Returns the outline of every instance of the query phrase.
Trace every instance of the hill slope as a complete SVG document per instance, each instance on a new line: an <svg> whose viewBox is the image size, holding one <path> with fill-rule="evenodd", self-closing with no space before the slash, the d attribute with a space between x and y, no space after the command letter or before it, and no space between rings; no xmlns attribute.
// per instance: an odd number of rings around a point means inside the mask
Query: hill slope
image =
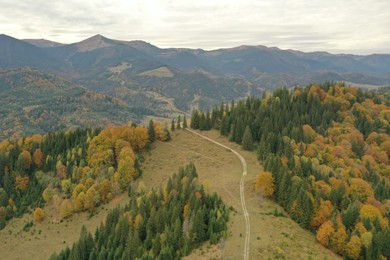
<svg viewBox="0 0 390 260"><path fill-rule="evenodd" d="M94 92L52 74L30 69L17 69L11 70L0 71L0 98L1 102L0 115L2 119L2 123L0 127L0 139L12 137L20 137L21 135L43 133L56 130L80 127L93 127L125 123L129 120L138 118L133 108L129 108L126 103L103 94Z"/></svg>

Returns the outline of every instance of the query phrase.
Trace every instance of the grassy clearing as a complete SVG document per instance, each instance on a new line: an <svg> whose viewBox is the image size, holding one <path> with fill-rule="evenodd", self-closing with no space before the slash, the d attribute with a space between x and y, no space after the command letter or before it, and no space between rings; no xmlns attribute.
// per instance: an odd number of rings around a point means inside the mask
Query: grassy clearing
<svg viewBox="0 0 390 260"><path fill-rule="evenodd" d="M233 153L192 134L185 131L177 131L172 134L173 138L169 143L157 142L151 154L146 154L144 173L134 184L136 187L141 180L148 187L158 187L165 182L172 173L176 172L179 166L193 162L197 168L200 182L204 183L210 192L217 192L222 198L226 204L233 207L229 224L229 235L224 246L220 245L211 246L207 243L192 253L187 259L220 259L223 253L225 259L240 259L242 256L245 232L245 223L241 207L239 193L239 183L242 172L240 161ZM245 195L251 223L250 259L339 259L336 255L317 243L313 234L300 228L297 224L287 217L275 217L273 213L276 207L280 213L284 211L273 201L265 199L260 200L254 189L256 175L261 169L254 153L242 151L238 145L228 142L226 138L222 137L216 132L204 132L204 134L240 152L246 159L248 166L248 172L245 185ZM79 236L80 228L84 223L91 231L104 220L107 210L118 204L124 204L128 198L126 193L106 205L93 217L89 218L87 213L77 214L62 222L57 221L54 209L45 209L47 217L41 224L34 224L27 233L22 230L25 224L32 220L32 214L26 215L22 218L12 220L0 234L0 259L47 259L52 253L72 244Z"/></svg>

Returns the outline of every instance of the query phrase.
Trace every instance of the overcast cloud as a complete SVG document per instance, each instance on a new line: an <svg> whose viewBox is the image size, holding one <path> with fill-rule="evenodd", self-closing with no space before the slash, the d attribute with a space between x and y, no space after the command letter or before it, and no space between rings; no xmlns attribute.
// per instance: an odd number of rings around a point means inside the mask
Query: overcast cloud
<svg viewBox="0 0 390 260"><path fill-rule="evenodd" d="M259 45L274 46L284 49L294 49L304 51L328 51L334 53L354 53L359 54L382 53L390 53L390 0L367 0L363 1L349 0L244 0L129 0L69 0L65 1L27 0L0 0L0 32L18 38L43 38L64 43L76 42L97 34L101 34L109 38L124 40L144 40L160 47L182 47L211 49L231 47L242 45Z"/></svg>

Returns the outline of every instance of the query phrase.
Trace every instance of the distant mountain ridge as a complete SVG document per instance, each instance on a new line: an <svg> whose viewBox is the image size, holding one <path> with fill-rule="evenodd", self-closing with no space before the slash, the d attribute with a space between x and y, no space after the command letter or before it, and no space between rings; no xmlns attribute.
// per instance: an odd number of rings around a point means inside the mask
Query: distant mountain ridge
<svg viewBox="0 0 390 260"><path fill-rule="evenodd" d="M99 34L79 42L71 44L62 44L44 40L25 40L44 51L29 51L29 53L37 54L42 58L42 62L25 62L25 65L39 68L47 68L48 60L56 60L58 64L50 70L54 71L60 66L63 71L75 71L87 69L93 70L100 69L104 66L114 65L129 60L143 61L144 68L153 69L157 66L170 66L182 71L189 71L202 70L212 74L227 75L239 77L257 84L265 88L272 88L279 87L281 82L286 85L307 84L307 78L321 78L321 73L329 76L331 72L335 75L335 80L344 79L349 81L363 84L386 85L390 83L390 54L359 55L345 54L332 54L325 52L304 52L293 50L284 50L274 47L244 45L233 48L229 48L207 51L200 49L172 48L162 49L143 41L124 41L109 39ZM24 65L19 59L13 59L14 54L8 49L9 55L4 55L7 64L0 63L0 67L19 67ZM10 36L0 35L0 49L4 53L4 39ZM30 60L37 61L35 56ZM359 75L355 79L354 74ZM22 42L12 37L16 41Z"/></svg>
<svg viewBox="0 0 390 260"><path fill-rule="evenodd" d="M343 54L337 55L324 52L312 52L308 53L292 50L282 50L275 47L257 46L245 46L207 51L201 49L169 48L163 49L143 41L126 41L110 39L99 34L76 43L63 44L41 39L20 40L3 34L0 37L0 70L5 70L5 75L16 68L33 68L28 75L37 74L38 79L45 73L58 75L61 79L90 90L94 93L101 93L108 98L114 98L127 106L133 119L139 119L146 115L170 116L188 112L193 108L207 109L222 102L229 102L233 99L241 99L251 95L260 95L266 90L271 90L283 86L304 85L312 82L335 81L345 81L361 86L372 85L377 86L390 85L390 54L358 55ZM58 94L54 91L53 93L47 92L47 96ZM22 73L20 77L25 77L27 73ZM58 83L58 79L54 79L54 84ZM39 99L35 101L45 102Z"/></svg>

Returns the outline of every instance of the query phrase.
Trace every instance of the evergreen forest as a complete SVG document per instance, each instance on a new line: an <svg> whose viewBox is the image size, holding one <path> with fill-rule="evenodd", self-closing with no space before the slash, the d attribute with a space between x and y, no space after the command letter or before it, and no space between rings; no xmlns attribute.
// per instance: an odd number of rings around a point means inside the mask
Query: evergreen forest
<svg viewBox="0 0 390 260"><path fill-rule="evenodd" d="M209 111L193 110L190 125L193 129L205 130L216 129L232 141L242 145L243 149L256 151L260 162L264 167L264 172L260 172L256 184L257 191L263 195L275 199L297 223L315 233L319 243L348 259L385 259L390 257L390 230L389 226L390 210L390 166L389 162L390 148L390 101L387 88L376 91L364 91L338 83L327 82L321 85L313 84L306 87L296 87L289 90L282 87L271 94L264 94L262 98L252 97L229 104L222 104Z"/></svg>
<svg viewBox="0 0 390 260"><path fill-rule="evenodd" d="M227 224L229 213L229 208L225 207L217 193L211 195L206 193L203 186L199 184L194 164L189 164L170 177L165 185L158 190L136 190L129 188L130 201L123 207L118 207L110 211L104 224L102 223L95 231L94 236L83 227L78 241L74 243L72 247L64 249L58 254L53 254L50 259L158 259L178 259L189 254L193 248L197 247L204 241L209 240L214 245L226 236Z"/></svg>

